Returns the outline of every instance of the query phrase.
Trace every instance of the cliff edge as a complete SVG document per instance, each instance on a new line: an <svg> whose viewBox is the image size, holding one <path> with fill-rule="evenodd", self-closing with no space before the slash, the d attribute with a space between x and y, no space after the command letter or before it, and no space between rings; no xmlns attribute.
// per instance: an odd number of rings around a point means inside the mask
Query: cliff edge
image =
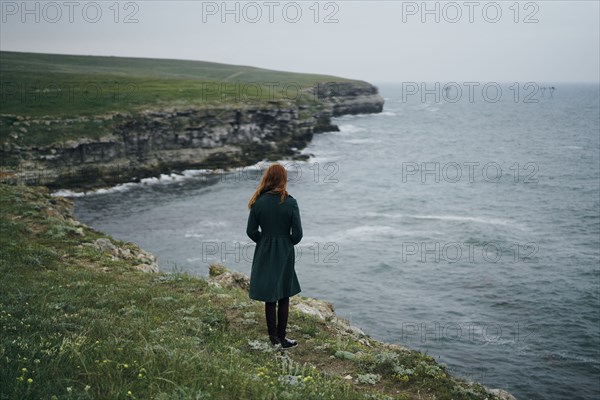
<svg viewBox="0 0 600 400"><path fill-rule="evenodd" d="M330 303L301 296L293 296L288 332L301 344L288 352L272 347L267 339L263 303L248 299L248 277L217 265L211 266L208 279L183 273L162 273L157 271L156 258L134 244L117 240L73 219L71 199L51 196L47 187L0 184L0 301L0 399L76 398L171 399L322 399L357 400L361 399L514 400L508 393L457 378L431 356L399 346L379 342L335 313Z"/></svg>

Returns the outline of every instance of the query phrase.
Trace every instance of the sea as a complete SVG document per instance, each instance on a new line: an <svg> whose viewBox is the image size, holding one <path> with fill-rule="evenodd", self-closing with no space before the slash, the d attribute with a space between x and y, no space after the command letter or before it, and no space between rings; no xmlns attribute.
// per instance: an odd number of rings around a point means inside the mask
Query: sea
<svg viewBox="0 0 600 400"><path fill-rule="evenodd" d="M279 160L288 170L288 191L298 202L305 236L296 248L296 269L303 295L331 302L337 313L375 338L425 352L443 364L455 375L512 393L519 399L600 399L600 105L598 84L514 82L502 83L403 83L377 83L385 102L383 113L335 117L340 132L318 133L302 152L309 157L305 161ZM227 171L186 170L83 194L60 190L54 194L74 197L76 218L121 240L132 241L158 256L160 269L207 276L209 263L218 262L249 275L254 247L246 234L247 204L269 160Z"/></svg>

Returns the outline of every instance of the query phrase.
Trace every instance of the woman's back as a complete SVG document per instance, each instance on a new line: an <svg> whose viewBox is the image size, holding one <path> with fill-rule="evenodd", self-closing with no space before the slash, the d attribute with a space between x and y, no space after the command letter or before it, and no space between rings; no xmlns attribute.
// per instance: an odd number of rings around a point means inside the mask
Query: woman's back
<svg viewBox="0 0 600 400"><path fill-rule="evenodd" d="M301 241L302 235L302 231L297 201L290 195L287 196L283 203L281 203L281 196L276 193L271 193L267 192L260 195L252 207L250 213L250 222L249 227L253 232L248 231L248 234L256 243L261 235L279 237L289 237L294 245ZM256 234L259 225L262 232Z"/></svg>
<svg viewBox="0 0 600 400"><path fill-rule="evenodd" d="M254 205L255 213L261 227L263 234L277 236L289 236L292 224L293 210L295 204L297 206L296 200L288 195L284 203L280 204L280 194L266 193L259 197Z"/></svg>

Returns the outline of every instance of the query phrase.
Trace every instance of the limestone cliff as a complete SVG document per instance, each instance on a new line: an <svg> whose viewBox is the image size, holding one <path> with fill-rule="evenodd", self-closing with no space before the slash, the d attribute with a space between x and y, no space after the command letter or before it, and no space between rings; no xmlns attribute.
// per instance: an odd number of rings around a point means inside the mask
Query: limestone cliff
<svg viewBox="0 0 600 400"><path fill-rule="evenodd" d="M86 116L78 118L85 123L100 119L112 123L110 132L96 139L87 138L57 142L43 146L18 146L9 142L3 142L0 148L2 158L16 160L13 167L4 167L0 179L9 183L19 182L56 187L88 188L111 185L169 172L192 168L223 168L245 166L265 159L302 158L298 151L309 143L314 133L337 130L336 126L331 124L331 117L347 114L382 112L383 100L374 86L362 81L351 81L316 85L306 93L314 99L313 104L288 101L273 101L262 104L235 106L156 109L147 109L137 114L115 113L86 120ZM12 118L16 138L23 124L29 127L44 124L62 124L62 120L40 119L3 114L3 118Z"/></svg>
<svg viewBox="0 0 600 400"><path fill-rule="evenodd" d="M355 81L351 82L340 82L320 84L315 87L312 91L322 103L324 103L333 117L349 114L355 114L378 113L382 111L384 102L383 98L378 94L378 90L375 86L363 81Z"/></svg>

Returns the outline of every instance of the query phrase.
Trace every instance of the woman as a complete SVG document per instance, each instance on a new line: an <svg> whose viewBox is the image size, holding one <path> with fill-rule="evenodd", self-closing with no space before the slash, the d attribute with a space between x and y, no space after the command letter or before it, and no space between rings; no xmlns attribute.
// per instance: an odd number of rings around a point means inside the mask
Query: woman
<svg viewBox="0 0 600 400"><path fill-rule="evenodd" d="M255 300L264 301L268 335L273 345L279 344L284 348L297 346L297 341L286 338L286 332L289 309L289 298L301 291L294 267L295 262L294 245L300 242L303 234L297 201L286 191L287 175L285 168L279 164L273 164L267 170L248 204L250 210L247 226L247 234L256 244L251 271L249 297Z"/></svg>

